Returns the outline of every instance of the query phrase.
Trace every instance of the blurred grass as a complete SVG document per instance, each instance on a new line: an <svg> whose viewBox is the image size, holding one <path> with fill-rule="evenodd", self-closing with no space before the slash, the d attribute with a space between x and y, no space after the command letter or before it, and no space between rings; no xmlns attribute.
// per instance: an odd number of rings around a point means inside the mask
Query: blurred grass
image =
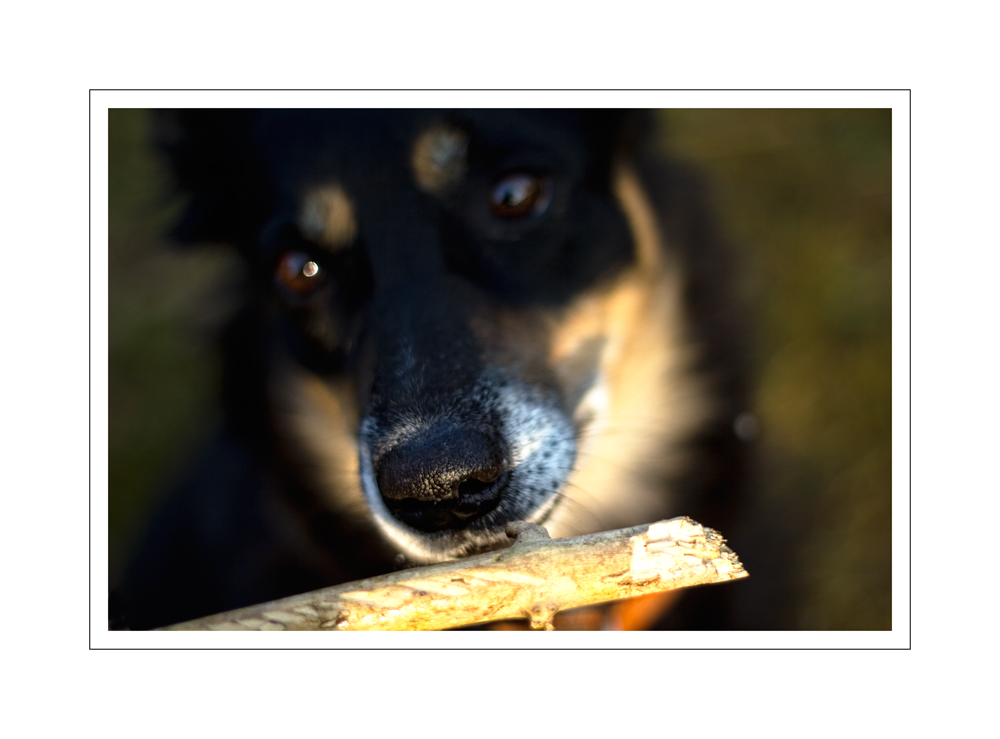
<svg viewBox="0 0 1000 739"><path fill-rule="evenodd" d="M789 567L788 579L774 583L773 602L784 606L775 624L788 629L890 629L891 621L891 110L682 110L664 114L670 150L701 163L714 179L718 209L728 234L744 244L751 260L750 287L758 313L759 376L755 407L762 424L760 477L752 517L761 532L790 541L769 564ZM762 623L776 614L760 614Z"/></svg>
<svg viewBox="0 0 1000 739"><path fill-rule="evenodd" d="M723 230L743 247L748 258L747 288L757 309L758 383L755 406L762 428L759 480L742 537L754 559L738 549L764 597L745 603L747 624L761 628L816 629L891 629L890 568L891 444L891 112L886 110L676 110L662 113L668 149L700 164L710 175ZM214 390L218 362L210 338L229 307L214 289L230 260L215 250L179 251L161 237L177 207L166 196L163 167L147 144L148 116L143 110L110 111L110 430L109 550L112 582L120 571L164 479L217 420Z"/></svg>
<svg viewBox="0 0 1000 739"><path fill-rule="evenodd" d="M177 204L170 199L163 165L149 148L149 119L146 110L109 110L109 567L112 584L119 574L160 490L182 460L186 449L207 432L216 414L214 380L217 369L211 334L223 311L213 293L228 260L211 249L185 253L168 243L164 236L177 212Z"/></svg>

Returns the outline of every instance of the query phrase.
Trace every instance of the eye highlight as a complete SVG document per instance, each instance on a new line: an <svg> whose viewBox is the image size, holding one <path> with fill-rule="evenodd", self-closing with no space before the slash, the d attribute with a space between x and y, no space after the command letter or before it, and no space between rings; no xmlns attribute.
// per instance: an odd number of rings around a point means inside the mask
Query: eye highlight
<svg viewBox="0 0 1000 739"><path fill-rule="evenodd" d="M275 269L275 279L282 286L296 295L305 296L312 294L326 282L326 272L303 251L290 251L281 256Z"/></svg>
<svg viewBox="0 0 1000 739"><path fill-rule="evenodd" d="M494 215L506 219L516 219L545 212L550 200L550 187L547 179L527 172L516 172L501 177L494 185L490 194L490 205Z"/></svg>

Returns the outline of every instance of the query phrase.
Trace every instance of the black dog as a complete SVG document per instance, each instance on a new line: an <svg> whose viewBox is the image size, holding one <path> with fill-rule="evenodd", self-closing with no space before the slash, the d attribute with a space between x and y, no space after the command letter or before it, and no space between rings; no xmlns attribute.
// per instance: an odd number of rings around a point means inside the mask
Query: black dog
<svg viewBox="0 0 1000 739"><path fill-rule="evenodd" d="M645 152L651 122L646 114L606 110L365 111L361 110L192 110L160 113L161 137L179 183L192 197L176 235L183 241L225 241L238 247L249 269L243 309L224 336L227 430L177 487L153 527L120 592L131 628L149 628L397 569L506 546L505 523L521 519L542 523L555 538L687 515L724 531L741 482L743 450L733 422L745 408L744 366L727 253L713 233L696 178L680 165L655 160Z"/></svg>

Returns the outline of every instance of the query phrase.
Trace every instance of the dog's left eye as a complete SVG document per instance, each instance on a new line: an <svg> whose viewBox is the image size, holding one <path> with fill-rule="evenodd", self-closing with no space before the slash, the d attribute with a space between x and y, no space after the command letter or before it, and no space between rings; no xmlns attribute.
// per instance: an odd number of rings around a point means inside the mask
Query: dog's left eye
<svg viewBox="0 0 1000 739"><path fill-rule="evenodd" d="M303 296L311 294L326 282L326 272L304 252L298 251L291 251L282 255L277 265L275 273L276 281L296 295Z"/></svg>
<svg viewBox="0 0 1000 739"><path fill-rule="evenodd" d="M546 178L523 172L518 172L501 177L495 184L490 195L490 202L493 213L501 218L512 219L539 214L547 208L550 199L549 184Z"/></svg>

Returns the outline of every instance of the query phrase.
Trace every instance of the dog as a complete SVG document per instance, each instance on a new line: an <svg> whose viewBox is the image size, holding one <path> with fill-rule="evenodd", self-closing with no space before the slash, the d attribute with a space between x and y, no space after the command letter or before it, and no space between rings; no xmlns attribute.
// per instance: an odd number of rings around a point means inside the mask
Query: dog
<svg viewBox="0 0 1000 739"><path fill-rule="evenodd" d="M156 133L187 204L173 235L181 242L222 242L236 247L246 268L239 310L222 335L225 429L174 485L117 593L129 628L147 629L415 565L453 559L510 545L505 524L518 519L543 524L553 537L571 536L686 515L725 532L740 499L747 448L736 421L746 411L747 377L743 312L735 297L733 252L719 236L697 171L655 153L656 120L648 110L185 110L156 112ZM719 629L721 610L673 625ZM672 625L657 613L652 628Z"/></svg>

